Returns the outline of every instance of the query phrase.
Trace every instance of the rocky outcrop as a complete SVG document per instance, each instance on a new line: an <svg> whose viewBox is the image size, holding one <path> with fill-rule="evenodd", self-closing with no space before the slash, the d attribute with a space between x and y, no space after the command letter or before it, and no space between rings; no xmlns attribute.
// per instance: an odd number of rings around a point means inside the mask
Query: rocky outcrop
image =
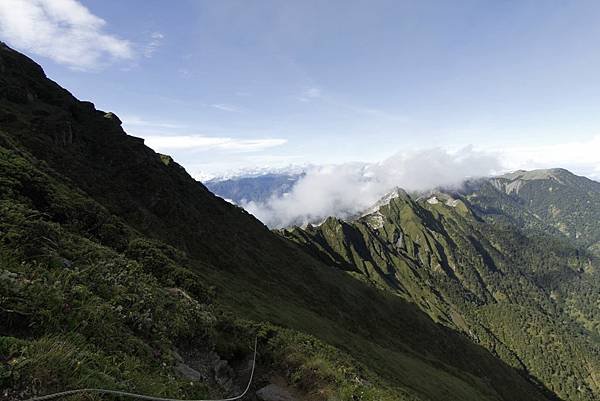
<svg viewBox="0 0 600 401"><path fill-rule="evenodd" d="M292 396L292 394L285 388L275 384L270 384L256 391L257 398L262 401L298 401L298 399Z"/></svg>
<svg viewBox="0 0 600 401"><path fill-rule="evenodd" d="M104 114L104 118L108 119L112 121L119 126L123 125L122 124L122 122L119 117L115 114L111 112L108 112Z"/></svg>

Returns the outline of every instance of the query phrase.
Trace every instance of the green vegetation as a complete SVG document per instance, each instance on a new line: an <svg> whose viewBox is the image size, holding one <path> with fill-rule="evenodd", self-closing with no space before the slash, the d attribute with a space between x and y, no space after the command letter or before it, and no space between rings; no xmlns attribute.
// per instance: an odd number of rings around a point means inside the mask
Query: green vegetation
<svg viewBox="0 0 600 401"><path fill-rule="evenodd" d="M222 396L226 390L209 381L210 385L178 378L174 373L176 349L192 348L205 353L215 351L232 362L248 355L252 338L258 332L261 348L260 359L261 371L282 369L293 383L310 392L317 385L324 394L346 394L345 399L356 393L366 394L364 399L385 399L385 392L373 386L374 378L349 357L312 337L270 325L240 322L212 304L213 292L193 270L183 267L188 261L184 253L168 245L141 237L99 205L34 167L27 159L7 149L0 149L0 164L2 201L0 205L0 282L1 308L0 353L3 357L0 374L1 386L7 399L19 399L33 394L82 387L105 387L173 397L194 398ZM101 244L104 231L92 232L98 221L86 219L91 208L95 217L121 228L118 244L128 243L123 253ZM36 202L45 204L44 212L33 208ZM35 201L27 195L34 189L38 197ZM61 224L55 221L66 215L70 217ZM356 379L346 383L346 378Z"/></svg>
<svg viewBox="0 0 600 401"><path fill-rule="evenodd" d="M584 177L577 176L563 169L553 169L549 170L519 171L489 180L471 183L471 190L466 195L475 208L488 220L501 219L507 220L527 230L544 230L557 235L562 235L575 245L600 256L600 187L600 183Z"/></svg>
<svg viewBox="0 0 600 401"><path fill-rule="evenodd" d="M9 401L80 386L97 386L176 397L216 397L235 394L245 385L254 335L258 335L258 369L252 392L273 381L291 387L301 398L313 400L512 400L549 400L574 394L584 400L597 393L597 353L586 327L594 327L596 315L586 299L563 295L565 312L539 285L543 283L562 295L571 275L592 299L594 288L582 283L597 266L568 245L556 251L538 255L531 247L530 264L516 264L526 237L507 226L504 233L480 221L465 200L450 210L422 205L405 196L390 204L382 229L365 221L345 223L332 219L320 229L280 237L242 210L219 199L192 179L176 162L145 147L142 140L125 135L116 116L99 111L89 102L80 102L45 76L39 65L0 44L0 355L0 394ZM544 377L546 370L530 367L523 358L539 349L538 343L523 350L512 345L485 312L495 301L525 306L525 299L552 322L567 321L565 334L580 329L575 345L560 348L565 336L556 341L560 387ZM565 350L587 353L587 365L578 368ZM190 379L190 369L201 377Z"/></svg>
<svg viewBox="0 0 600 401"><path fill-rule="evenodd" d="M575 400L594 400L599 393L600 345L598 338L598 311L600 289L596 271L600 264L594 257L576 248L561 235L551 236L531 227L527 235L505 220L496 219L490 224L477 215L467 198L459 199L440 193L416 201L403 192L376 211L351 222L329 219L319 227L295 228L281 231L282 235L302 245L318 258L331 265L355 272L370 282L416 304L436 321L463 332L512 366L521 370L564 399ZM482 198L473 193L469 199L475 198L482 204Z"/></svg>

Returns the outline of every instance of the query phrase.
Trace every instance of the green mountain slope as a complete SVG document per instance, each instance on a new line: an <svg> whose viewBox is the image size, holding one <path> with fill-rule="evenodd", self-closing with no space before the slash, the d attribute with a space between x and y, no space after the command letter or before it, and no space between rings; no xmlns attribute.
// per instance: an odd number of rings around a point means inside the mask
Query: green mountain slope
<svg viewBox="0 0 600 401"><path fill-rule="evenodd" d="M139 139L124 134L117 116L97 110L88 102L80 102L45 76L40 67L22 55L1 44L0 48L0 394L11 400L74 387L97 386L177 397L216 397L235 394L246 382L253 337L257 333L259 346L258 371L251 392L269 383L281 383L300 399L323 400L549 400L553 394L522 371L513 368L450 326L437 324L412 303L367 284L308 255L303 249L270 231L250 215L210 194L169 157L156 154Z"/></svg>
<svg viewBox="0 0 600 401"><path fill-rule="evenodd" d="M362 279L414 303L438 322L461 331L511 365L526 372L566 400L593 400L599 396L600 354L597 310L599 289L598 261L558 237L539 234L526 235L511 224L502 223L498 218L492 225L480 217L467 199L438 193L416 200L402 191L397 191L361 217L349 223L331 218L318 227L296 228L281 231L282 235L306 247L310 253L327 264L341 268Z"/></svg>
<svg viewBox="0 0 600 401"><path fill-rule="evenodd" d="M540 229L563 235L576 245L600 255L600 183L581 176L577 176L564 169L521 171L472 183L467 188L466 196L474 206L479 208L482 216L491 219L495 217L508 218L522 227L529 229Z"/></svg>

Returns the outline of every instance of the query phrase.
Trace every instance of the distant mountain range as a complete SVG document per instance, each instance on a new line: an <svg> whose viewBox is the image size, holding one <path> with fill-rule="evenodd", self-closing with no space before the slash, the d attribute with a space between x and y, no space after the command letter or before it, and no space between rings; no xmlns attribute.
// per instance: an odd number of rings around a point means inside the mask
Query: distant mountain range
<svg viewBox="0 0 600 401"><path fill-rule="evenodd" d="M600 183L587 178L575 175L564 169L551 169L547 170L519 171L498 177L469 183L465 194L479 213L494 221L507 220L521 228L528 229L536 228L545 231L563 235L575 244L599 255L600 249Z"/></svg>
<svg viewBox="0 0 600 401"><path fill-rule="evenodd" d="M464 188L459 191L461 195L469 197L474 207L489 218L507 219L521 228L536 227L554 231L565 236L575 243L595 252L600 252L600 230L598 222L600 218L600 183L587 178L575 175L564 169L556 169L518 171L500 176L465 182ZM214 193L237 204L242 205L248 202L264 202L273 197L278 197L291 191L293 187L306 173L302 172L289 173L284 171L255 174L213 179L203 183ZM312 222L317 224L321 219Z"/></svg>
<svg viewBox="0 0 600 401"><path fill-rule="evenodd" d="M303 172L267 172L259 174L246 174L234 177L220 178L215 178L203 181L203 183L209 190L225 199L233 202L237 204L243 204L249 202L264 202L273 196L280 196L290 191L297 181L306 174Z"/></svg>
<svg viewBox="0 0 600 401"><path fill-rule="evenodd" d="M332 216L319 225L272 231L240 207L224 201L194 179L169 156L155 153L141 139L126 135L117 116L78 99L46 77L40 65L0 43L0 398L14 401L73 388L106 388L179 399L222 399L240 394L250 377L254 340L258 340L257 367L247 397L254 400L379 401L592 401L600 399L600 262L598 252L599 184L560 169L526 172L468 182L463 190L411 194L398 188L358 215L344 221ZM272 177L229 188L229 199L263 199L274 191L286 192L296 177Z"/></svg>

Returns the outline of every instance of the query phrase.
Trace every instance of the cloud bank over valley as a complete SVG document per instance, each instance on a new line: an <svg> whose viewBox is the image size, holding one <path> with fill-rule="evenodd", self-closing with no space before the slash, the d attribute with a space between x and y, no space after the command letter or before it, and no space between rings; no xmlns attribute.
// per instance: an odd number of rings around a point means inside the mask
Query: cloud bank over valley
<svg viewBox="0 0 600 401"><path fill-rule="evenodd" d="M295 224L299 225L318 221L329 216L348 217L363 211L397 186L409 191L422 191L438 187L450 188L459 187L466 178L474 178L494 174L501 170L502 166L497 155L475 150L470 146L454 151L437 148L399 153L378 163L351 163L310 167L304 176L299 179L289 192L272 196L264 202L246 201L240 205L270 227L279 228Z"/></svg>

